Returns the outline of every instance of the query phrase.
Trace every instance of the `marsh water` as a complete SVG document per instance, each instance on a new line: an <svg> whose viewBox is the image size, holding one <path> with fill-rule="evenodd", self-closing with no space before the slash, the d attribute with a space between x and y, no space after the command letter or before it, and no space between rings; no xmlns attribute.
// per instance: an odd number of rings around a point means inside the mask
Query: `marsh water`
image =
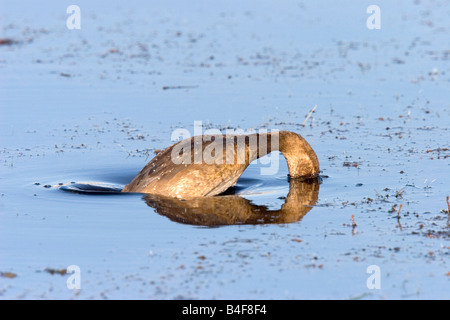
<svg viewBox="0 0 450 320"><path fill-rule="evenodd" d="M321 1L309 2L229 1L222 3L171 1L159 2L129 1L123 5L77 1L81 11L81 29L68 30L66 7L57 1L21 4L2 0L0 8L0 153L0 299L414 299L450 299L449 185L450 175L450 68L450 5L448 1L381 1L381 30L367 29L367 4L347 0L336 4ZM306 138L319 156L322 180L320 184L299 184L289 180L287 166L281 154L276 175L260 175L265 163L251 164L229 195L183 203L150 195L134 194L67 192L60 190L87 184L121 190L159 150L169 146L174 129L181 128L194 132L194 121L201 121L205 129L215 128L221 130L292 130ZM68 289L66 268L76 264L81 272L81 289ZM379 267L379 288L371 286L372 266Z"/></svg>

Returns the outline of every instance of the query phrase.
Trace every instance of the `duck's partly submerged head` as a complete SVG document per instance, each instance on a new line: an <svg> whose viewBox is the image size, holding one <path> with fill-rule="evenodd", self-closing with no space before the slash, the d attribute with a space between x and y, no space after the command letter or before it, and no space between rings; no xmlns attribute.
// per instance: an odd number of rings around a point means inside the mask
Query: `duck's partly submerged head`
<svg viewBox="0 0 450 320"><path fill-rule="evenodd" d="M308 142L303 137L296 133L288 131L281 131L277 133L271 133L274 135L278 134L279 150L283 155L287 161L289 172L289 177L296 179L309 179L317 177L319 174L319 162L316 154Z"/></svg>

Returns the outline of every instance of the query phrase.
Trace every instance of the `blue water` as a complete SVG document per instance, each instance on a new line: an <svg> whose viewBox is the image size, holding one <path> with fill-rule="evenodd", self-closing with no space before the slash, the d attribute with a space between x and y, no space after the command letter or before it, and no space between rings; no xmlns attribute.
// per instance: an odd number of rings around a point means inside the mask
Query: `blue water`
<svg viewBox="0 0 450 320"><path fill-rule="evenodd" d="M13 272L14 278L0 276L0 299L180 299L331 299L448 299L450 290L449 239L447 204L450 157L449 146L450 30L448 1L437 2L381 1L381 30L368 30L366 24L368 2L345 1L334 4L323 1L310 2L228 1L224 3L170 1L160 2L128 1L126 5L81 1L81 30L66 29L67 4L1 1L0 17L1 37L15 40L14 44L0 46L0 273ZM324 177L315 206L299 221L287 224L235 225L210 228L175 222L146 205L142 195L87 195L62 192L57 185L73 182L96 182L126 185L153 156L155 150L170 146L173 129L185 128L193 132L194 121L202 121L206 128L278 129L295 131L303 135L317 152ZM251 165L239 182L239 195L255 204L278 210L289 191L287 166L280 155L280 168L274 176L260 176L261 164ZM81 290L69 290L66 284L69 275L50 274L46 269L65 269L70 265L81 267ZM381 289L369 289L367 283L369 265L379 265L381 272ZM303 128L302 123L315 104L318 108ZM396 216L401 203L400 220Z"/></svg>

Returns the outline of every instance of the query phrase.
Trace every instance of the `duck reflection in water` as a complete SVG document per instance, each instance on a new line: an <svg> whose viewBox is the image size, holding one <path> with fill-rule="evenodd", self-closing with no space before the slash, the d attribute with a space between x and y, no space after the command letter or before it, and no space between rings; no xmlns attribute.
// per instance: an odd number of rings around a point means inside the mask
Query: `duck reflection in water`
<svg viewBox="0 0 450 320"><path fill-rule="evenodd" d="M150 194L144 195L144 199L149 207L154 208L157 213L166 217L173 221L186 224L211 227L216 226L243 224L278 224L291 223L299 221L309 212L316 203L318 199L320 177L304 180L290 179L289 184L289 192L284 203L279 210L271 210L267 207L263 205L255 205L249 200L237 195L224 195L213 197L199 197L186 200L181 200L176 198Z"/></svg>
<svg viewBox="0 0 450 320"><path fill-rule="evenodd" d="M197 197L184 200L176 198L152 194L145 194L143 198L149 207L154 208L157 213L166 217L173 221L186 224L212 227L217 226L241 224L280 224L298 222L308 213L317 202L321 177L306 179L289 179L289 191L284 203L279 210L270 210L267 206L254 204L249 200L239 195L231 194L224 194L213 197ZM58 188L64 191L83 194L100 195L127 195L122 193L120 186L111 186L98 183L80 183L64 185Z"/></svg>

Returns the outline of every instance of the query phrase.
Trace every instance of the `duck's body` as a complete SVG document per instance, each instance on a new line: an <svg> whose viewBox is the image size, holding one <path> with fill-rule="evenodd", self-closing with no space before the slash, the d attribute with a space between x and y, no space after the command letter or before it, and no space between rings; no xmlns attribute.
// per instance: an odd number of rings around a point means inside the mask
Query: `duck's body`
<svg viewBox="0 0 450 320"><path fill-rule="evenodd" d="M287 161L289 169L289 174L292 178L317 176L319 171L319 164L316 154L306 140L296 133L284 131L274 133L260 134L253 134L242 136L231 135L199 136L186 139L175 144L158 153L122 191L127 192L137 192L155 194L186 199L194 197L214 196L223 192L234 185L247 167L252 161L273 151L278 150L283 154Z"/></svg>

